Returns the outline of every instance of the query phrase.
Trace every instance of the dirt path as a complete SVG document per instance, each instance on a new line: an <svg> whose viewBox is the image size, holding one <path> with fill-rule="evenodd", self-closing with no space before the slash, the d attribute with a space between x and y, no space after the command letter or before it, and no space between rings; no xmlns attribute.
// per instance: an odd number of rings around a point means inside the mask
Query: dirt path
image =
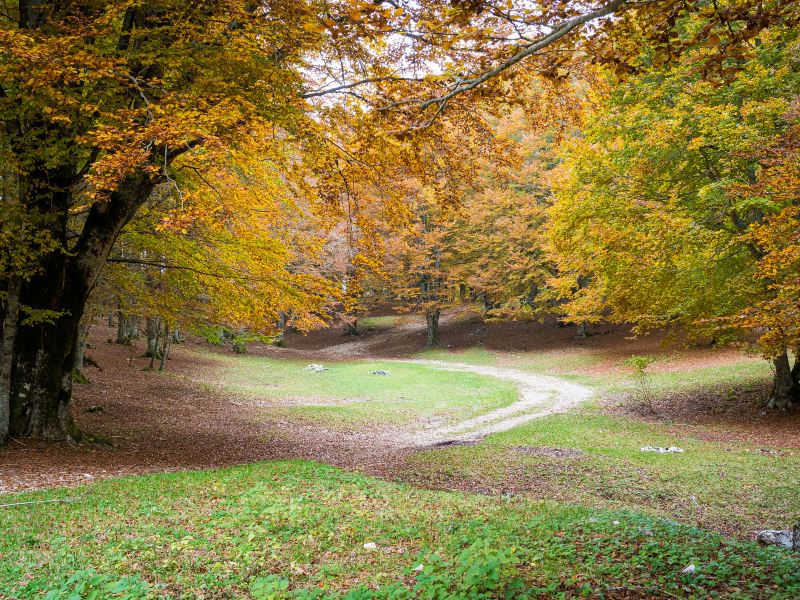
<svg viewBox="0 0 800 600"><path fill-rule="evenodd" d="M512 369L428 360L415 360L411 361L399 361L432 366L443 370L467 372L515 382L519 389L519 399L510 405L473 418L443 427L437 427L422 431L418 436L418 446L441 445L476 442L491 434L507 431L534 419L565 411L591 397L593 391L588 387L559 378L540 375Z"/></svg>
<svg viewBox="0 0 800 600"><path fill-rule="evenodd" d="M350 338L346 341L316 349L312 352L315 358L341 360L360 358L374 358L373 349L406 338L410 335L423 332L426 324L410 320L391 328L374 332L368 335ZM450 321L449 317L442 317L439 322L443 325Z"/></svg>
<svg viewBox="0 0 800 600"><path fill-rule="evenodd" d="M454 444L476 443L488 435L509 430L534 419L565 411L591 397L591 388L556 377L540 375L512 369L433 360L397 360L401 362L426 365L445 370L467 372L496 378L517 383L519 390L519 399L510 405L467 420L445 426L434 426L402 436L410 447L415 448ZM391 329L374 333L368 337L361 337L317 349L309 357L318 360L336 360L381 358L372 353L372 349L423 331L425 327L424 322L410 321ZM443 317L442 324L447 323L448 319Z"/></svg>

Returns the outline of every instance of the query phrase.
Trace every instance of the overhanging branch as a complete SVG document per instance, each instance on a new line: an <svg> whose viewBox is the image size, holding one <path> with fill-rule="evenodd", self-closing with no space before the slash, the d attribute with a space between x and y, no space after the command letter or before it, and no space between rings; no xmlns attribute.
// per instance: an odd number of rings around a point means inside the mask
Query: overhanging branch
<svg viewBox="0 0 800 600"><path fill-rule="evenodd" d="M523 60L533 55L567 35L577 28L589 22L617 12L620 8L629 3L628 0L610 0L612 1L595 10L568 20L554 27L553 31L533 43L524 46L517 52L509 58L487 71L470 79L461 81L443 95L428 99L416 98L400 100L379 108L378 110L385 111L405 105L417 104L422 111L432 106L437 106L437 110L431 119L420 127L428 127L441 114L448 102L457 96L474 89L502 73Z"/></svg>

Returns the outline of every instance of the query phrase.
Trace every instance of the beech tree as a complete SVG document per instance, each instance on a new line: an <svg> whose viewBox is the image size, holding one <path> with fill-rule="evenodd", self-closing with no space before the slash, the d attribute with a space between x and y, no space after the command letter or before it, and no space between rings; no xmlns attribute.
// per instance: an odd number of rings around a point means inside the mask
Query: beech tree
<svg viewBox="0 0 800 600"><path fill-rule="evenodd" d="M702 46L686 53L678 63L666 68L653 65L646 50L639 75L622 83L610 74L589 99L590 114L581 136L566 147L550 234L560 275L552 283L568 301L566 308L572 320L595 321L603 319L634 323L641 329L681 326L691 335L755 346L774 363L776 375L770 406L786 409L798 401L798 367L790 368L786 350L797 349L794 241L797 236L796 152L797 100L800 95L800 63L797 59L798 37L795 28L777 25L763 31L722 71L710 76L697 69L707 55Z"/></svg>
<svg viewBox="0 0 800 600"><path fill-rule="evenodd" d="M548 308L550 295L545 284L553 274L554 267L545 247L545 229L548 217L547 210L552 202L549 175L556 162L553 150L555 138L551 123L537 123L535 112L516 107L492 126L496 136L505 141L502 154L484 155L480 163L480 176L476 185L469 191L444 225L444 262L450 265L453 284L461 286L472 295L480 296L490 316L529 319L540 317ZM547 111L552 118L571 119L565 110L550 106ZM547 93L543 90L528 99L538 104L547 102ZM559 96L569 95L569 90L559 89Z"/></svg>

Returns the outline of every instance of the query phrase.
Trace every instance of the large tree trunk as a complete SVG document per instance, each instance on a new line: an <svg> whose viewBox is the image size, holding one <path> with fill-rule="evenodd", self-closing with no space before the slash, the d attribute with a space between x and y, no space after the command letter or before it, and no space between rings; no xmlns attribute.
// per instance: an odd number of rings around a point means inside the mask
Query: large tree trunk
<svg viewBox="0 0 800 600"><path fill-rule="evenodd" d="M439 325L440 309L438 306L429 308L426 311L426 348L433 348L439 346Z"/></svg>
<svg viewBox="0 0 800 600"><path fill-rule="evenodd" d="M787 352L784 352L772 361L775 371L773 389L768 402L768 408L783 410L791 409L800 402L800 387L791 367L789 361Z"/></svg>
<svg viewBox="0 0 800 600"><path fill-rule="evenodd" d="M86 301L120 231L151 192L155 182L144 174L124 180L108 200L94 204L87 215L78 241L66 253L59 250L41 258L39 272L21 287L20 304L36 310L56 313L51 318L19 326L15 334L10 397L10 435L58 440L68 439L72 429L70 410L73 370L80 323ZM24 199L28 205L38 205L51 216L52 230L60 238L66 241L69 200L67 182L58 187L53 187L43 196L38 196L36 186L30 186L31 195Z"/></svg>
<svg viewBox="0 0 800 600"><path fill-rule="evenodd" d="M13 368L10 431L12 436L59 440L66 438L71 431L71 421L69 409L72 387L72 372L75 359L75 348L78 335L78 317L66 313L53 324L30 325L21 327L16 342Z"/></svg>
<svg viewBox="0 0 800 600"><path fill-rule="evenodd" d="M138 337L138 317L120 311L118 314L118 318L117 337L116 342L119 344L128 345L132 345L133 341Z"/></svg>

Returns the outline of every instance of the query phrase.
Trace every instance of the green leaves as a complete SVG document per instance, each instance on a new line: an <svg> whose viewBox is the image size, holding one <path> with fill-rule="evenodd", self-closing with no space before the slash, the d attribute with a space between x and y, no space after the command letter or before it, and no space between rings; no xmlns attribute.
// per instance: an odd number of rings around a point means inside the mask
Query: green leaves
<svg viewBox="0 0 800 600"><path fill-rule="evenodd" d="M698 71L688 55L667 68L652 68L627 82L608 78L609 92L599 87L581 137L565 146L561 181L556 182L557 201L551 212L550 239L561 274L552 282L567 302L564 309L571 319L607 318L638 325L638 329L682 325L693 335L732 339L732 332L741 339L770 320L764 312L762 323L738 317L776 294L753 277L763 266L759 246L752 237L766 219L781 212L788 200L779 189L764 190L761 181L772 172L764 151L793 129L785 106L800 92L800 70L786 46L796 43L796 33L778 25L765 36L765 42L739 63L738 74L723 86L715 84L715 77ZM586 287L576 286L576 274L587 282ZM788 191L793 184L788 178L781 182Z"/></svg>

